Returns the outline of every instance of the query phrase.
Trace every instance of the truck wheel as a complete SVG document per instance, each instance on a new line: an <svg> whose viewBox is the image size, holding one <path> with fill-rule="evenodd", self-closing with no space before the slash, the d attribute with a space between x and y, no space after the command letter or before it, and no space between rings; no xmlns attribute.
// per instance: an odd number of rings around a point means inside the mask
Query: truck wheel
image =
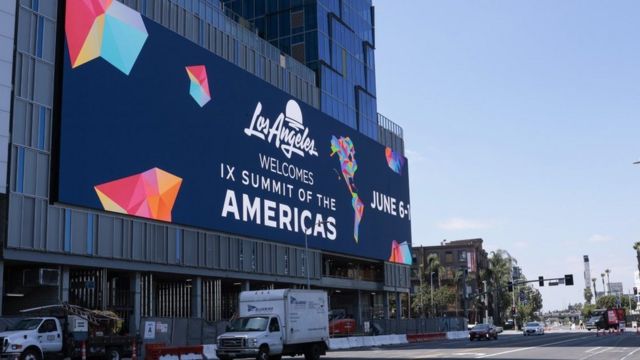
<svg viewBox="0 0 640 360"><path fill-rule="evenodd" d="M116 348L110 348L112 349L107 349L106 354L107 359L114 360L120 360L121 358L120 350Z"/></svg>
<svg viewBox="0 0 640 360"><path fill-rule="evenodd" d="M314 344L305 352L304 357L305 355L305 360L319 360L320 358L321 351L320 347L316 344Z"/></svg>
<svg viewBox="0 0 640 360"><path fill-rule="evenodd" d="M37 351L33 349L28 349L22 353L20 357L21 360L40 360L41 358L40 353Z"/></svg>
<svg viewBox="0 0 640 360"><path fill-rule="evenodd" d="M269 351L268 353L268 348L267 348L263 346L259 350L259 352L256 359L259 360L270 360Z"/></svg>

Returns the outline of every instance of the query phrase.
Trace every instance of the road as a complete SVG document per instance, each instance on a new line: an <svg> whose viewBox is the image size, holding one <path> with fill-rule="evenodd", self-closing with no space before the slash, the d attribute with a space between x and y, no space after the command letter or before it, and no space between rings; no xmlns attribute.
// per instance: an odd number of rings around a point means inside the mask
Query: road
<svg viewBox="0 0 640 360"><path fill-rule="evenodd" d="M454 360L477 359L503 359L590 360L640 360L640 335L632 333L596 337L595 332L566 332L548 333L542 336L523 336L518 332L506 332L500 335L498 341L478 341L460 340L438 341L400 346L329 352L323 359L327 360L336 359L358 360L381 359L447 359Z"/></svg>

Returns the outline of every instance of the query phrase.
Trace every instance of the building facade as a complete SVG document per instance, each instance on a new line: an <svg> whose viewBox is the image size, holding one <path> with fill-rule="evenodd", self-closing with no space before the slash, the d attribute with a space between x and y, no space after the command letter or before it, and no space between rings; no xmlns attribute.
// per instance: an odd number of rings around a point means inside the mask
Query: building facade
<svg viewBox="0 0 640 360"><path fill-rule="evenodd" d="M2 314L13 314L25 307L65 302L87 307L113 310L126 319L130 331L137 331L142 317L201 318L212 321L228 319L237 311L237 294L242 290L309 286L328 290L332 308L344 310L360 322L370 318L407 315L410 271L406 261L389 261L394 252L390 242L388 255L360 255L355 249L366 240L367 220L362 221L360 237L339 231L334 242L319 242L318 236L331 237L328 218L316 219L312 232L301 211L302 231L284 220L279 227L289 226L290 233L276 233L263 229L272 223L270 203L264 205L265 216L252 224L227 226L222 223L235 215L230 198L225 199L220 225L190 209L201 205L198 199L180 203L194 182L184 176L180 181L153 165L124 174L129 158L149 159L149 163L186 162L172 159L183 144L195 145L202 130L182 113L175 116L181 121L176 128L164 126L164 112L125 101L136 99L142 103L172 104L166 110L179 108L181 99L200 105L189 112L220 106L218 115L250 116L254 109L224 110L246 93L236 82L261 89L266 99L258 106L287 103L286 120L296 128L313 120L313 124L332 123L331 115L352 126L333 105L323 108L321 99L334 93L317 86L318 68L311 67L306 55L302 62L289 55L299 54L280 45L264 40L215 0L123 0L103 9L105 22L121 30L99 29L101 19L77 37L71 19L87 13L70 11L64 0L9 0L0 2L0 149L0 200L3 238L1 267ZM402 145L401 128L383 118L369 105L365 127L351 126L376 142L359 141L374 149ZM111 138L98 137L83 144L98 128L92 127L106 116L127 118L133 112L143 121L157 121L157 129L143 131L123 121L104 121L106 132L123 125ZM172 74L150 66L170 63L186 53L198 59L198 64L185 63L176 73L182 93L162 94L161 81L170 81ZM363 184L353 173L337 171L342 180L326 189L347 192L350 207L336 210L330 199L317 207L352 214L353 184ZM134 174L137 182L130 191L146 191L145 206L133 204L134 193L125 206L112 190L116 179L132 183ZM156 146L149 138L186 129L196 129L184 137ZM102 171L112 177L83 190L80 183ZM91 112L92 93L117 103ZM86 46L97 29L103 31L99 50ZM89 156L107 159L112 155L122 159L106 166L87 160ZM147 150L127 154L123 148L144 143ZM219 146L203 137L200 153ZM272 145L255 133L250 146ZM298 181L309 160L299 167L289 166ZM125 83L135 87L150 79L143 91L130 92ZM361 216L368 220L380 215L368 208ZM204 163L192 165L197 169L213 158L194 152ZM130 32L125 44L118 43L119 31ZM339 145L335 152L330 164L338 165ZM236 156L226 145L218 153ZM358 175L366 173L364 154ZM85 0L74 3L95 5L100 2ZM232 173L219 164L227 179ZM211 182L202 188L220 189ZM278 157L273 165L285 169ZM334 130L317 125L318 132ZM317 153L330 154L329 147ZM400 220L409 225L408 215ZM129 143L112 139L131 139ZM311 39L304 51L313 46Z"/></svg>
<svg viewBox="0 0 640 360"><path fill-rule="evenodd" d="M481 271L488 269L488 256L482 245L483 239L469 239L467 240L443 241L439 246L416 246L412 248L414 259L412 266L412 285L415 292L422 280L422 285L431 285L432 280L435 286L451 286L456 288L458 300L443 310L448 316L461 316L464 310L464 294L470 295L482 292L483 286L480 276ZM484 309L477 297L473 300L468 300L466 304L470 323L481 321ZM430 273L432 266L429 260L430 256L435 256L443 270L440 274L436 269L432 277ZM466 275L466 290L462 286L462 281Z"/></svg>
<svg viewBox="0 0 640 360"><path fill-rule="evenodd" d="M223 0L224 7L244 18L255 29L259 36L315 71L320 91L320 106L323 111L342 122L374 139L378 139L378 127L375 80L375 58L374 9L370 0L343 1L327 0L304 1L300 0L272 1L254 0Z"/></svg>

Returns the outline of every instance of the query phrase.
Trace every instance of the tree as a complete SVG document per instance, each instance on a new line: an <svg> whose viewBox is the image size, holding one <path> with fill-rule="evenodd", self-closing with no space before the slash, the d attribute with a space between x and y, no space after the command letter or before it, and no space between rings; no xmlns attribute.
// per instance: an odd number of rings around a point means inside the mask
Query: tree
<svg viewBox="0 0 640 360"><path fill-rule="evenodd" d="M429 279L427 280L431 281L431 274L435 272L437 274L438 284L438 288L440 285L440 281L444 268L441 263L440 260L439 255L435 253L433 253L428 255L427 260L427 267Z"/></svg>
<svg viewBox="0 0 640 360"><path fill-rule="evenodd" d="M506 289L507 284L511 279L513 267L518 262L507 251L501 249L491 252L489 259L489 267L485 273L485 278L488 282L488 287L493 289L493 303L494 313L493 311L494 322L501 323L501 319L504 319L510 311L512 301L510 293Z"/></svg>
<svg viewBox="0 0 640 360"><path fill-rule="evenodd" d="M596 302L596 308L613 308L617 307L617 303L618 297L614 295L606 295L599 298ZM628 308L629 306L629 298L626 296L621 296L620 301L621 307ZM635 309L637 305L635 299L631 299L631 309Z"/></svg>
<svg viewBox="0 0 640 360"><path fill-rule="evenodd" d="M588 288L585 288L583 293L584 295L585 300L587 304L591 304L591 299L592 301L593 295L591 289L587 287Z"/></svg>
<svg viewBox="0 0 640 360"><path fill-rule="evenodd" d="M422 311L429 312L432 317L435 317L438 310L454 302L456 297L456 290L447 286L433 289L433 297L432 294L430 285L424 285L419 287L418 291L413 298L412 303L412 308L414 312L421 313ZM436 313L432 313L435 308ZM424 304L424 310L422 307Z"/></svg>
<svg viewBox="0 0 640 360"><path fill-rule="evenodd" d="M587 318L591 317L591 315L596 308L596 305L588 303L584 305L581 312L582 312L582 316L585 318Z"/></svg>

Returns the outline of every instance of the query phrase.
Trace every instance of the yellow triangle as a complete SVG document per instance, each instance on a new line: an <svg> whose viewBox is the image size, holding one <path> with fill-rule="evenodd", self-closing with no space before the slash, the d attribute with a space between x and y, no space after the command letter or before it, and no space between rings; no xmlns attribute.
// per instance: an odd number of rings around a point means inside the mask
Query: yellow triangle
<svg viewBox="0 0 640 360"><path fill-rule="evenodd" d="M99 190L96 188L94 188L105 210L115 212L126 214L128 213L121 207L114 202L107 196Z"/></svg>
<svg viewBox="0 0 640 360"><path fill-rule="evenodd" d="M100 56L104 29L105 17L104 14L97 17L96 18L86 38L76 61L73 65L74 68Z"/></svg>

